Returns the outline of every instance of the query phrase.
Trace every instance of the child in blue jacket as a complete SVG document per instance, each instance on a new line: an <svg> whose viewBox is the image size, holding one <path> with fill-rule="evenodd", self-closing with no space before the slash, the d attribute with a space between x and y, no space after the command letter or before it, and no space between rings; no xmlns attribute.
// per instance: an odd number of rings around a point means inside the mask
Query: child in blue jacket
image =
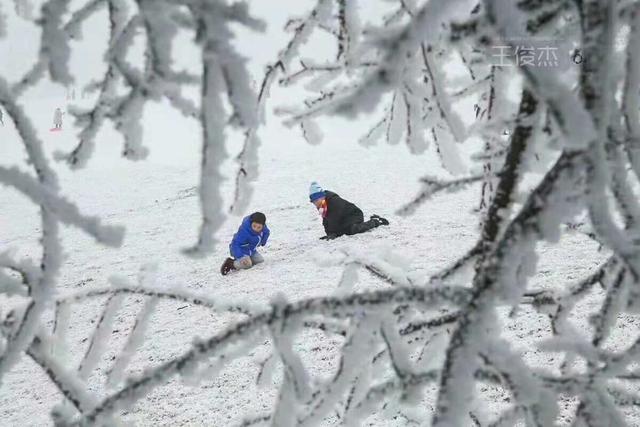
<svg viewBox="0 0 640 427"><path fill-rule="evenodd" d="M221 274L226 276L231 270L242 269L247 269L264 261L263 257L257 250L257 246L265 246L269 237L270 232L266 224L266 216L260 212L256 212L243 219L242 223L229 246L231 257L226 259L221 268Z"/></svg>

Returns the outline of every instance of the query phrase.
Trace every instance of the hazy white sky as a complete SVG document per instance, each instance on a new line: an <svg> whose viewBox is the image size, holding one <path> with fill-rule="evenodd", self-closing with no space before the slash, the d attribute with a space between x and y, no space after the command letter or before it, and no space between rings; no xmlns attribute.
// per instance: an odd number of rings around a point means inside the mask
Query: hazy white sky
<svg viewBox="0 0 640 427"><path fill-rule="evenodd" d="M255 0L249 2L252 14L268 23L266 32L255 32L237 26L236 43L240 52L247 58L250 71L254 77L256 86L260 83L266 65L274 61L279 50L285 46L291 35L283 30L284 25L290 17L305 16L314 4L312 0ZM161 105L150 103L145 110L144 143L152 148L150 161L186 163L197 163L199 152L199 129L195 121L185 119L165 103ZM38 54L40 33L33 24L16 16L13 9L3 0L1 5L3 11L8 17L8 37L0 40L0 75L13 83L28 71L34 63ZM48 132L55 107L65 108L75 102L67 100L65 87L45 81L24 94L22 102L50 151L71 149L76 142L70 118L67 114L64 134L54 136ZM87 21L83 27L82 39L71 43L72 48L71 67L77 79L76 94L79 98L82 86L95 78L101 78L106 68L103 59L109 28L107 13L105 9ZM118 159L122 139L107 125L98 136L96 156L101 157L100 164ZM174 57L176 68L193 68L198 66L199 54L186 33L175 41ZM281 118L270 116L261 133L263 143L297 140L301 139L298 130L284 129L281 124ZM16 161L24 157L15 135L6 127L0 129L0 162ZM345 126L340 119L321 120L323 132L332 138L332 131L339 131L337 137L354 140L365 130L366 126ZM317 58L321 55L333 55L336 41L319 30L303 50ZM274 88L269 106L299 103L301 93L297 91L280 91ZM382 3L360 1L361 11L364 17L378 15L387 7ZM229 149L232 155L239 145L232 134ZM154 123L173 123L171 135L167 135L167 126L154 126ZM79 8L87 0L72 0L72 10ZM141 50L133 50L134 56L140 56ZM83 101L78 98L75 103L81 105ZM35 6L34 13L38 14L39 6ZM41 4L43 0L36 0L34 4Z"/></svg>
<svg viewBox="0 0 640 427"><path fill-rule="evenodd" d="M238 25L237 40L238 49L250 60L250 68L258 79L265 65L272 61L279 50L286 44L290 34L282 30L289 17L304 16L314 4L315 0L249 0L250 9L253 15L264 20L267 24L267 30L263 32L248 31ZM15 80L22 76L33 64L38 53L40 34L37 28L31 23L15 16L15 11L8 0L3 0L1 8L8 17L8 37L0 40L0 75L11 80ZM83 83L90 77L98 77L104 66L102 58L108 33L108 22L106 8L87 21L83 27L82 40L72 42L73 51L71 65L76 70L79 84ZM175 59L182 65L191 62L191 67L197 63L198 58L191 57L195 51L189 48L189 40L178 40L174 52ZM334 41L327 37L315 35L306 51L316 55L320 52L330 52L334 47ZM364 17L379 15L384 10L389 9L379 2L365 2L361 0L359 9ZM80 5L85 4L87 0L72 0L72 10L76 10ZM45 93L59 94L49 85L39 89ZM36 14L44 0L32 0Z"/></svg>

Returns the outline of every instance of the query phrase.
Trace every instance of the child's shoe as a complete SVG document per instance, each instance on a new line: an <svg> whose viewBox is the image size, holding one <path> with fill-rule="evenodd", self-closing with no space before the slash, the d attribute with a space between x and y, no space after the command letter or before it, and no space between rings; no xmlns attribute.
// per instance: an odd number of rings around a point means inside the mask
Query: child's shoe
<svg viewBox="0 0 640 427"><path fill-rule="evenodd" d="M388 220L375 214L370 217L371 221L372 219L376 224L377 226L382 225L388 226L389 225L389 221Z"/></svg>
<svg viewBox="0 0 640 427"><path fill-rule="evenodd" d="M227 275L230 271L235 270L234 261L232 258L227 258L222 265L220 270L222 275Z"/></svg>

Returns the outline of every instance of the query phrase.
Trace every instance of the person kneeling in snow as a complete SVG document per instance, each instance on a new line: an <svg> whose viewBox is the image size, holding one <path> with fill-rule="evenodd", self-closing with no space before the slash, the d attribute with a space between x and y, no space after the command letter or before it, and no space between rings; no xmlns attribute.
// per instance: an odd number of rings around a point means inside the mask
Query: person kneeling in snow
<svg viewBox="0 0 640 427"><path fill-rule="evenodd" d="M265 246L269 237L270 232L266 224L266 216L260 212L256 212L243 219L242 223L229 246L232 258L227 258L221 268L221 274L226 276L231 270L242 269L247 269L264 261L263 256L256 250L258 246Z"/></svg>
<svg viewBox="0 0 640 427"><path fill-rule="evenodd" d="M350 202L343 199L335 193L323 190L316 182L312 182L310 188L310 201L315 205L323 219L323 225L325 229L326 235L320 238L323 240L329 240L344 235L352 235L362 233L368 231L381 225L390 225L387 220L377 215L372 215L369 220L365 222L363 212L357 206Z"/></svg>

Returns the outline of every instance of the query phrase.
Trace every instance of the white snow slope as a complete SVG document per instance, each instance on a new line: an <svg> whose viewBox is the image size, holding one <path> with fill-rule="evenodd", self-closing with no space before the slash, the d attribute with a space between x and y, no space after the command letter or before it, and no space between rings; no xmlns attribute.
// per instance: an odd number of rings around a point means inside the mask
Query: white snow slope
<svg viewBox="0 0 640 427"><path fill-rule="evenodd" d="M194 242L199 221L199 209L195 188L198 171L196 162L171 166L158 161L128 163L123 160L107 164L92 162L88 169L74 173L57 164L65 194L77 202L84 212L99 215L110 223L127 225L125 245L118 251L98 246L75 229L65 228L62 235L66 258L59 280L60 295L107 286L112 273L135 280L141 266L156 262L159 270L156 286L160 289L177 287L214 298L228 298L265 306L279 292L291 300L334 293L342 268L321 266L317 261L344 249L379 256L382 249L390 252L392 262L404 261L412 278L424 278L451 263L475 242L477 218L473 211L479 199L478 186L458 194L438 196L424 205L413 217L401 218L393 212L417 192L420 175L442 173L433 155L413 156L402 146L360 147L344 128L336 127L321 146L307 146L296 132L279 129L264 136L261 151L261 172L250 209L265 212L273 235L263 253L267 262L248 271L221 277L218 267L228 254L228 243L242 218L230 217L219 236L220 242L214 254L201 261L187 258L179 251ZM266 387L257 387L258 366L270 353L269 336L219 372L198 372L199 384L186 383L179 377L153 391L123 415L122 420L137 425L195 425L218 426L238 425L245 416L267 412L276 398L280 374L266 379ZM152 316L145 341L127 369L128 376L138 374L186 351L194 338L211 336L242 316L220 315L183 303L161 301ZM31 426L51 425L50 410L62 400L39 367L26 357L4 378L0 393L0 425ZM359 205L367 215L377 213L390 219L391 227L328 242L318 240L324 234L317 212L308 202L308 184L312 179ZM590 240L576 234L564 237L558 245L539 245L539 271L532 286L550 287L587 276L605 257ZM35 209L20 195L0 187L0 249L16 248L17 255L37 258L39 233ZM533 366L556 368L562 359L553 353L538 353L532 343L550 336L548 321L525 306L515 317L505 320L505 333ZM314 379L329 377L337 367L337 349L342 339L319 332L305 332L294 345ZM144 300L127 296L117 314L107 351L88 380L92 392L105 396L105 375L121 347ZM106 300L72 305L65 359L74 368L81 360ZM489 386L482 388L485 399L474 403L477 412L493 418L508 402L508 396ZM186 138L173 122L147 120L154 134L168 144L177 144ZM40 130L50 152L73 144L73 133L68 127L60 134L50 134L46 121ZM370 425L411 425L396 413L381 411L369 417ZM389 286L361 270L356 290ZM577 324L585 326L587 311L596 309L600 299L595 294L586 307L577 307ZM616 336L637 335L635 319L627 318L610 345L616 346ZM119 145L119 139L108 133L97 143ZM637 409L626 413L631 425L640 425ZM434 400L432 391L426 395L423 408L429 409ZM564 415L573 407L571 399L562 404ZM335 418L328 417L324 425L340 424Z"/></svg>

